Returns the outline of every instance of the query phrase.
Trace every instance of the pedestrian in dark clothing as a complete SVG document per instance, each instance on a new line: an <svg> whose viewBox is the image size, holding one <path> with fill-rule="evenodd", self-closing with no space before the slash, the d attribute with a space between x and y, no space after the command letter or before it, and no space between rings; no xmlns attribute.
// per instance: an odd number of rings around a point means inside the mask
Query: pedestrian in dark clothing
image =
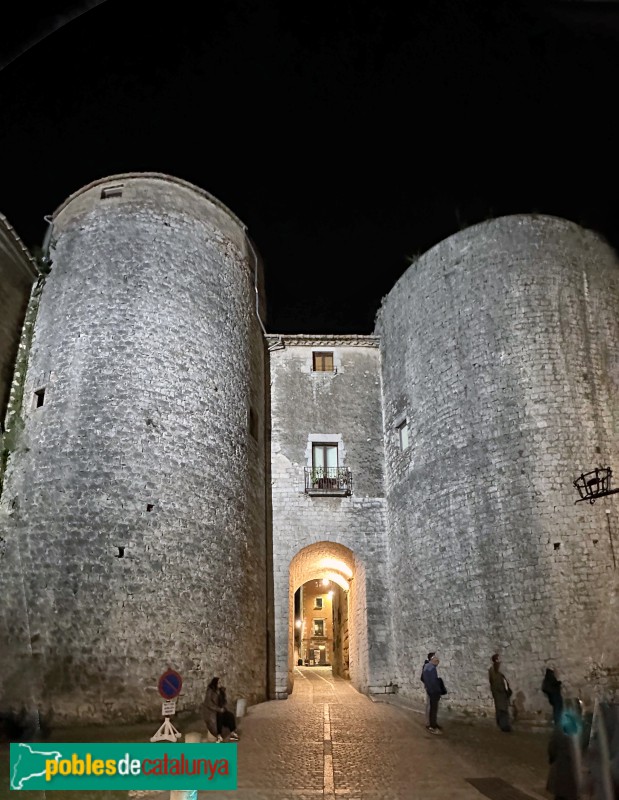
<svg viewBox="0 0 619 800"><path fill-rule="evenodd" d="M429 700L429 723L426 728L431 734L441 734L442 730L437 721L438 706L442 692L441 680L437 673L437 667L441 660L435 655L424 665L422 674L424 684Z"/></svg>
<svg viewBox="0 0 619 800"><path fill-rule="evenodd" d="M553 796L555 800L576 800L580 797L582 764L581 721L576 713L568 712L562 715L560 722L554 728L548 747L548 756L550 767L546 788Z"/></svg>
<svg viewBox="0 0 619 800"><path fill-rule="evenodd" d="M430 697L426 692L425 720L426 728L430 726ZM427 657L424 661L422 668L421 675L421 679L422 683L424 682L423 671L425 665L429 663L432 658L436 653L432 651L427 653Z"/></svg>
<svg viewBox="0 0 619 800"><path fill-rule="evenodd" d="M219 686L218 695L218 704L223 711L217 711L217 734L224 739L228 739L232 741L237 741L238 737L236 730L236 719L234 713L228 710L227 705L226 690L224 686Z"/></svg>
<svg viewBox="0 0 619 800"><path fill-rule="evenodd" d="M488 672L490 686L495 706L495 716L497 724L502 732L511 732L511 726L509 714L509 707L512 691L506 678L500 669L501 660L499 654L492 655L492 663Z"/></svg>
<svg viewBox="0 0 619 800"><path fill-rule="evenodd" d="M218 720L217 715L225 711L219 702L219 677L213 677L209 683L207 689L201 710L208 732L215 737L218 742L224 741L218 730Z"/></svg>
<svg viewBox="0 0 619 800"><path fill-rule="evenodd" d="M542 691L547 697L553 712L553 724L558 725L561 720L561 716L563 709L562 687L562 682L558 679L558 675L556 669L548 667L545 672L541 687Z"/></svg>

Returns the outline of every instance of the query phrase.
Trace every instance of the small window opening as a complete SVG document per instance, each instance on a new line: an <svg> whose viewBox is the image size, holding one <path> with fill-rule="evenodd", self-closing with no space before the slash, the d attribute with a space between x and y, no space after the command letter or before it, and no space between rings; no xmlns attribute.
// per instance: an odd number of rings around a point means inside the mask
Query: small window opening
<svg viewBox="0 0 619 800"><path fill-rule="evenodd" d="M40 388L34 392L34 409L39 408L44 405L45 397L45 388Z"/></svg>
<svg viewBox="0 0 619 800"><path fill-rule="evenodd" d="M121 184L119 185L108 186L102 188L100 198L102 199L106 199L114 197L118 197L122 196L123 189L123 185Z"/></svg>
<svg viewBox="0 0 619 800"><path fill-rule="evenodd" d="M555 542L554 545L554 549L555 551L560 549L561 545L561 543L559 542Z"/></svg>
<svg viewBox="0 0 619 800"><path fill-rule="evenodd" d="M323 598L321 597L316 597L315 600L315 608L322 608L323 606Z"/></svg>
<svg viewBox="0 0 619 800"><path fill-rule="evenodd" d="M252 437L256 440L258 440L258 418L256 413L253 408L250 408L249 413L249 430Z"/></svg>
<svg viewBox="0 0 619 800"><path fill-rule="evenodd" d="M153 508L154 508L154 504L148 503L146 507L147 512L152 512Z"/></svg>
<svg viewBox="0 0 619 800"><path fill-rule="evenodd" d="M409 436L408 425L406 421L397 426L399 441L400 450L402 451L406 450L409 446Z"/></svg>
<svg viewBox="0 0 619 800"><path fill-rule="evenodd" d="M333 352L323 352L315 351L313 354L313 371L320 372L334 372L334 365Z"/></svg>
<svg viewBox="0 0 619 800"><path fill-rule="evenodd" d="M119 558L123 558L124 556L125 551L125 547L118 546L118 553L115 557Z"/></svg>

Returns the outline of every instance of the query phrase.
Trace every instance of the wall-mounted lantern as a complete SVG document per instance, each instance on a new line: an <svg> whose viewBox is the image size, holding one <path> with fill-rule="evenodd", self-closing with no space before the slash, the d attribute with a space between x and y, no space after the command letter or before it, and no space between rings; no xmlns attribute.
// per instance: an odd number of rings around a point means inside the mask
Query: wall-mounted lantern
<svg viewBox="0 0 619 800"><path fill-rule="evenodd" d="M611 488L612 471L610 467L603 468L599 467L587 473L583 473L573 482L581 497L575 503L587 500L592 504L598 499L619 492L619 488Z"/></svg>

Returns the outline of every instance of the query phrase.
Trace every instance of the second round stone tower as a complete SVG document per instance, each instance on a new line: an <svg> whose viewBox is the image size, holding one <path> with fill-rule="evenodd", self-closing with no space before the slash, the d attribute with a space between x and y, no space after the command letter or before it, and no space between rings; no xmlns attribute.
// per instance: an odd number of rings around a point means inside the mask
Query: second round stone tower
<svg viewBox="0 0 619 800"><path fill-rule="evenodd" d="M583 472L619 462L619 349L619 262L613 249L596 234L564 219L543 215L513 215L483 222L441 241L409 267L383 302L376 323L381 342L386 458L386 485L394 602L393 626L402 691L423 698L418 664L427 651L438 650L452 708L493 711L487 673L492 653L500 652L512 686L517 714L543 719L550 705L540 689L546 666L553 663L561 672L565 698L606 691L619 673L615 539L619 520L615 496L591 504L579 503L573 481ZM401 428L407 429L406 446L402 445Z"/></svg>
<svg viewBox="0 0 619 800"><path fill-rule="evenodd" d="M36 703L52 705L57 717L69 719L137 718L158 713L157 676L170 666L184 675L184 706L196 708L212 675L222 676L230 697L245 696L251 703L266 698L267 652L264 391L265 350L257 310L257 257L241 222L221 203L195 186L161 174L120 174L91 184L71 196L53 215L49 271L42 289L23 389L21 446L11 454L3 493L11 508L7 554L15 567L15 585L9 593L15 609L13 637L23 642L24 664L36 664ZM22 669L18 658L8 667L17 673Z"/></svg>

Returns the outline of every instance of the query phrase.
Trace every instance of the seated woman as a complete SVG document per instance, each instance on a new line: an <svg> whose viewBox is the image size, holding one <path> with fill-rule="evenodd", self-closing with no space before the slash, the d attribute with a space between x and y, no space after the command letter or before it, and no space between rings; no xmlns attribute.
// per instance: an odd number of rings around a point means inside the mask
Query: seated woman
<svg viewBox="0 0 619 800"><path fill-rule="evenodd" d="M218 729L218 714L226 709L219 704L219 689L218 685L219 677L213 677L207 687L206 694L201 709L204 720L208 731L212 736L216 737L218 742L223 741Z"/></svg>
<svg viewBox="0 0 619 800"><path fill-rule="evenodd" d="M238 741L238 735L236 732L236 719L234 713L227 709L227 704L226 691L224 686L219 686L218 691L218 701L219 707L224 710L217 712L217 729L218 737L222 737L231 741Z"/></svg>

